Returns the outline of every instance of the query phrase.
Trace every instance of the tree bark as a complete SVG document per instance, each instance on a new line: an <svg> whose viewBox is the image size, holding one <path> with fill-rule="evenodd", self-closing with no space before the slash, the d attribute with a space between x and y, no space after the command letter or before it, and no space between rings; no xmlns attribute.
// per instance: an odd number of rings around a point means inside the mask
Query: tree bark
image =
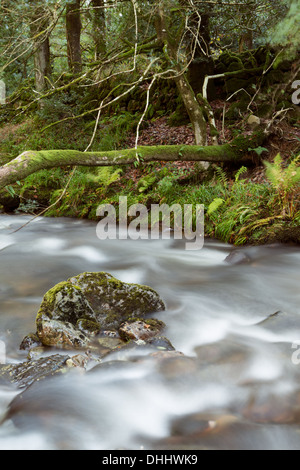
<svg viewBox="0 0 300 470"><path fill-rule="evenodd" d="M35 67L35 87L37 92L42 93L47 87L47 77L49 77L51 72L50 57L50 44L48 36L40 45L37 49L34 57Z"/></svg>
<svg viewBox="0 0 300 470"><path fill-rule="evenodd" d="M176 85L184 104L189 116L193 128L195 139L196 144L201 145L207 145L207 124L203 114L203 112L195 95L185 75L180 75L175 78Z"/></svg>
<svg viewBox="0 0 300 470"><path fill-rule="evenodd" d="M34 14L32 15L30 29L31 35L33 39L33 46L35 51L34 55L35 77L35 87L37 92L41 93L47 88L47 77L49 77L51 73L50 52L50 47L49 34L46 29L49 25L49 20L46 8L40 7L34 8Z"/></svg>
<svg viewBox="0 0 300 470"><path fill-rule="evenodd" d="M74 0L73 2L67 3L66 10L66 34L67 38L68 60L69 68L71 72L76 74L81 72L82 68L81 44L80 42L82 25L81 21L80 6L80 0Z"/></svg>
<svg viewBox="0 0 300 470"><path fill-rule="evenodd" d="M104 0L92 0L93 12L93 19L92 23L93 27L93 35L95 46L95 60L98 60L105 55L106 51L106 25L104 4Z"/></svg>
<svg viewBox="0 0 300 470"><path fill-rule="evenodd" d="M171 27L167 24L165 7L166 7L164 0L160 0L157 8L155 24L156 31L159 44L164 44L165 57L171 67L176 69L176 74L174 79L181 97L189 116L194 132L196 145L207 145L207 134L206 121L202 109L188 80L186 73L184 74L181 66L178 61L178 50L180 41L180 37L172 38Z"/></svg>
<svg viewBox="0 0 300 470"><path fill-rule="evenodd" d="M205 147L196 145L190 146L146 146L135 149L118 150L102 152L83 152L72 150L26 151L12 161L0 168L0 189L23 179L39 170L78 165L83 166L118 166L134 164L137 160L137 153L143 163L158 161L197 161L214 163L223 162L240 162L249 152L249 148L253 149L263 144L266 135L262 130L250 136L239 136L230 143L218 146L207 146Z"/></svg>
<svg viewBox="0 0 300 470"><path fill-rule="evenodd" d="M200 10L195 11L191 16L189 21L191 30L187 34L188 43L187 45L189 54L188 58L191 62L188 69L188 79L190 84L196 95L202 92L203 83L206 75L214 75L214 61L211 54L210 15L209 11L203 11L200 7ZM210 83L209 96L211 98L215 97L215 91L212 83ZM182 0L182 3L189 3L184 0Z"/></svg>

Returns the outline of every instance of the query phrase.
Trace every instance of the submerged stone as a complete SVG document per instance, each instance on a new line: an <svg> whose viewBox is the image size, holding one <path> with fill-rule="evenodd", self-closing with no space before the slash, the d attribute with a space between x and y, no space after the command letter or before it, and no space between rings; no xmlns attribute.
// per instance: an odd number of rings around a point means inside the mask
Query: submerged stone
<svg viewBox="0 0 300 470"><path fill-rule="evenodd" d="M234 250L226 257L225 262L232 265L248 264L251 262L251 258L248 255L248 254L242 251L238 250Z"/></svg>
<svg viewBox="0 0 300 470"><path fill-rule="evenodd" d="M40 346L41 344L41 343L37 335L33 333L31 333L25 337L24 338L21 343L20 346L20 350L27 350L36 348Z"/></svg>
<svg viewBox="0 0 300 470"><path fill-rule="evenodd" d="M6 381L15 385L20 388L28 387L35 382L60 373L64 373L67 367L66 362L69 358L69 356L57 355L46 357L44 357L37 360L28 361L18 364L11 364L0 366L0 377Z"/></svg>
<svg viewBox="0 0 300 470"><path fill-rule="evenodd" d="M165 323L155 319L145 320L146 321L139 320L126 322L122 324L119 330L119 333L122 339L126 340L141 340L148 341L158 335L165 327Z"/></svg>

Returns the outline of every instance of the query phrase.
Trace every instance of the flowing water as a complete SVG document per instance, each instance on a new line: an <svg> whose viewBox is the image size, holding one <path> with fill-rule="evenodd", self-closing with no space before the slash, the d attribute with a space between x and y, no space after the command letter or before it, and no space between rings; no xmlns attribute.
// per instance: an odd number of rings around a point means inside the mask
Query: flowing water
<svg viewBox="0 0 300 470"><path fill-rule="evenodd" d="M45 292L57 283L85 271L107 271L123 281L148 285L157 290L167 305L167 310L155 315L168 325L165 333L176 349L186 355L165 362L140 358L125 360L117 356L85 374L76 372L43 381L27 390L20 408L15 411L15 419L7 419L0 426L0 449L300 449L300 345L300 282L300 249L296 247L273 246L244 248L240 250L244 263L230 264L225 260L234 247L209 240L201 251L186 251L184 241L164 240L97 240L94 222L63 219L39 218L18 232L13 232L28 220L27 216L12 216L0 215L0 338L6 346L7 362L25 361L25 353L18 350L22 338L34 329L35 316ZM0 384L0 418L4 416L10 403L20 391Z"/></svg>

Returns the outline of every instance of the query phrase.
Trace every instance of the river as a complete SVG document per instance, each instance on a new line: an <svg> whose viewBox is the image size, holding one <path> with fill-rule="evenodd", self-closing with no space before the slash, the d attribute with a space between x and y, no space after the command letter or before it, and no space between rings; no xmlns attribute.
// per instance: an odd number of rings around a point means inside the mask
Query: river
<svg viewBox="0 0 300 470"><path fill-rule="evenodd" d="M141 360L115 360L111 366L97 368L85 374L76 373L46 381L28 391L18 420L6 420L0 426L0 449L106 449L300 449L300 345L300 248L279 245L243 248L238 251L245 262L234 264L224 260L236 249L213 240L206 241L203 250L186 252L183 240L98 240L95 222L69 219L38 218L19 231L15 232L30 217L0 215L0 339L6 346L7 362L25 361L25 352L18 349L22 338L34 329L35 316L45 292L59 282L85 271L106 271L123 281L149 285L157 291L166 303L167 310L156 315L168 325L165 334L177 350L183 353L187 361L174 360L173 365ZM19 392L0 384L0 417L5 415L8 405Z"/></svg>

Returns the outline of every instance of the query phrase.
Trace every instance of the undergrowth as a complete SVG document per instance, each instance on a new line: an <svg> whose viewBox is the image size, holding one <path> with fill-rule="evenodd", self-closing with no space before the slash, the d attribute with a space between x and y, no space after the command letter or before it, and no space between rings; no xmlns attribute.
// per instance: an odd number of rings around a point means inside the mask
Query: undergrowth
<svg viewBox="0 0 300 470"><path fill-rule="evenodd" d="M224 242L239 245L250 243L255 244L277 240L285 241L286 231L292 230L297 234L293 237L299 242L300 209L299 205L300 157L293 157L287 165L278 154L273 163L265 162L265 172L267 181L261 184L254 183L244 177L248 168L242 167L234 175L217 166L213 167L213 177L208 181L201 181L201 173L197 169L197 165L191 170L183 170L172 164L163 165L154 163L136 168L139 176L133 180L129 175L131 170L115 167L96 168L78 167L61 201L48 210L46 216L63 216L95 219L99 204L112 203L118 211L119 196L128 196L128 206L139 203L145 204L149 210L152 204L203 204L205 209L205 232L207 237L214 237ZM25 150L58 149L77 149L83 151L89 144L94 133L95 119L88 122L70 121L59 127L51 128L41 133L41 123L33 118L7 133L1 143L1 153L7 157L13 158ZM50 170L42 170L28 177L22 184L10 186L7 190L13 198L16 194L21 200L20 210L35 213L55 203L62 196L71 168L58 168ZM139 117L125 112L114 116L103 117L93 142L93 151L102 151L120 148L128 135L133 129ZM58 111L63 113L63 105Z"/></svg>
<svg viewBox="0 0 300 470"><path fill-rule="evenodd" d="M247 170L244 166L238 171L233 179L220 167L216 167L213 179L202 183L182 184L183 171L175 171L171 164L162 168L152 165L148 174L144 174L134 183L121 169L109 168L97 170L97 174L91 174L89 169L79 170L76 175L62 203L51 211L47 215L58 215L88 217L95 220L97 209L100 204L114 204L118 216L119 196L127 196L128 207L138 203L145 204L149 210L152 204L180 204L183 208L184 204L203 204L205 209L205 230L206 236L216 238L224 242L242 245L249 243L256 244L271 241L276 238L277 234L289 230L299 230L299 170L296 159L291 162L291 168L284 169L279 179L270 177L269 172L273 169L271 164L266 165L268 169L266 173L269 182L258 184L254 184L243 176ZM289 198L285 192L278 192L278 184L285 186L282 180L285 176L293 180L289 187ZM53 193L51 201L58 197L61 189ZM278 165L278 158L273 165Z"/></svg>

